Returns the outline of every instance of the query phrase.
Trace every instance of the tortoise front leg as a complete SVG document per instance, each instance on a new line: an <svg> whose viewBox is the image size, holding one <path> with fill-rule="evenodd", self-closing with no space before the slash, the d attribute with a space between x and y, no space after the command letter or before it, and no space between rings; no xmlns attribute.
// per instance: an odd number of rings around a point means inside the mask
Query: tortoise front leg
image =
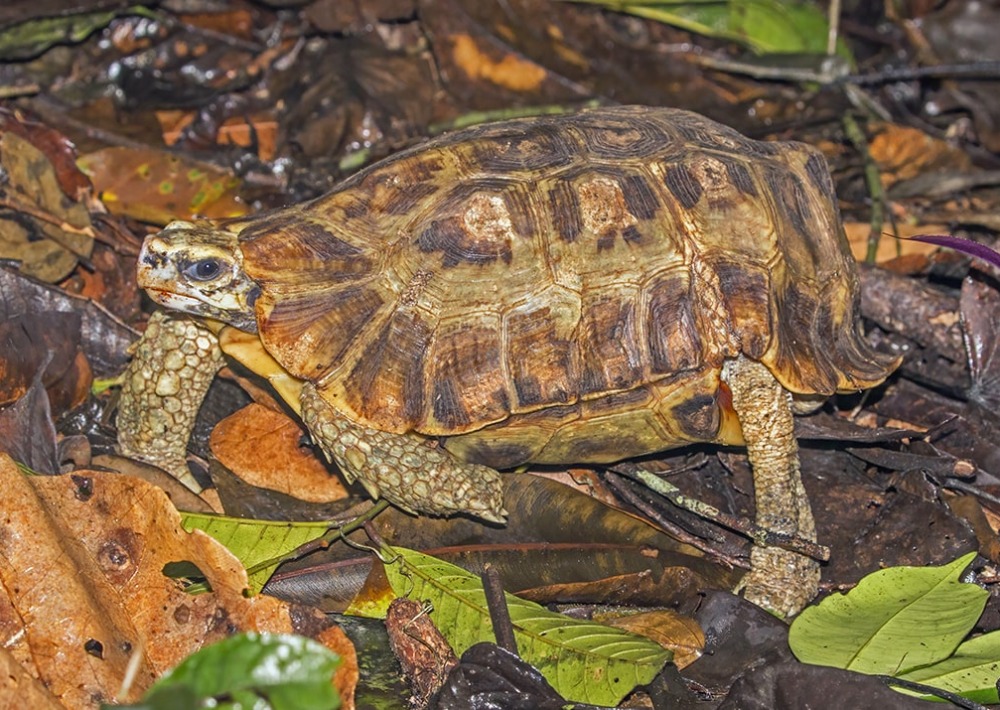
<svg viewBox="0 0 1000 710"><path fill-rule="evenodd" d="M119 448L123 455L143 460L163 468L197 494L203 490L187 468L186 457L187 447L200 406L216 374L223 364L223 355L215 334L202 325L185 317L176 318L159 311L151 315L145 332L136 345L133 358L124 374L117 416Z"/></svg>
<svg viewBox="0 0 1000 710"><path fill-rule="evenodd" d="M763 364L741 357L726 364L723 375L732 393L733 404L742 429L754 478L757 525L772 531L797 536L810 541L816 541L815 525L810 506L801 478L791 405L791 396ZM783 616L795 615L814 597L818 589L820 570L817 562L801 554L774 547L755 546L751 551L751 569L741 583L746 599Z"/></svg>
<svg viewBox="0 0 1000 710"><path fill-rule="evenodd" d="M506 515L503 505L503 492L499 472L483 465L463 462L439 446L436 441L414 434L396 434L375 429L356 422L334 409L321 397L312 384L305 384L301 396L301 414L304 422L327 456L335 462L348 481L358 479L374 498L383 497L405 510L438 515L465 513L492 522L504 522Z"/></svg>

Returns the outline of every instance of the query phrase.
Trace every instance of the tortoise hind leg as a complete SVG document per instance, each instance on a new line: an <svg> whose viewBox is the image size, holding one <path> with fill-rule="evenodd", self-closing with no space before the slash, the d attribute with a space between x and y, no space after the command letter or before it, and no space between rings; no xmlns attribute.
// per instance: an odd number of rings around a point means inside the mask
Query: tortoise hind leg
<svg viewBox="0 0 1000 710"><path fill-rule="evenodd" d="M323 400L312 384L305 384L301 396L301 415L306 425L328 457L334 461L348 481L358 479L374 498L381 496L407 511L441 515L464 513L493 522L504 522L506 515L503 506L501 477L496 470L482 465L463 462L430 440L415 434L396 434L375 429L356 422L336 410Z"/></svg>
<svg viewBox="0 0 1000 710"><path fill-rule="evenodd" d="M733 404L742 428L754 479L757 524L767 530L797 536L810 541L816 541L815 524L800 474L797 444L794 438L791 396L762 364L742 357L727 363L724 376L732 393ZM819 564L806 556L779 548L755 546L751 552L751 569L741 583L746 599L783 616L790 616L799 612L817 593L820 575Z"/></svg>

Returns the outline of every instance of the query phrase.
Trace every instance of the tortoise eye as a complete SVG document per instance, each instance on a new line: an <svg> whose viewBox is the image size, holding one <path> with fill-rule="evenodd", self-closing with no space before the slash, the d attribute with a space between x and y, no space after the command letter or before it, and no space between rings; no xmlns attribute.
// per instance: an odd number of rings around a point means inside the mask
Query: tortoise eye
<svg viewBox="0 0 1000 710"><path fill-rule="evenodd" d="M191 263L183 269L183 274L187 277L195 281L208 281L217 277L220 273L222 269L222 264L221 260L214 258L206 258Z"/></svg>

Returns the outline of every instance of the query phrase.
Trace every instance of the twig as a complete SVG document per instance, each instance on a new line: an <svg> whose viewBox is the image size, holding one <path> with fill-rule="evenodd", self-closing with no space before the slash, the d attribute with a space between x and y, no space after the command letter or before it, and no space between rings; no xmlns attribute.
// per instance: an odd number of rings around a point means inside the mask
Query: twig
<svg viewBox="0 0 1000 710"><path fill-rule="evenodd" d="M328 548L333 542L344 538L352 532L364 526L371 520L389 506L388 501L382 500L376 503L367 512L342 526L332 527L320 537L301 545L285 555L262 561L247 570L248 576L270 566L278 565L298 559L319 550Z"/></svg>
<svg viewBox="0 0 1000 710"><path fill-rule="evenodd" d="M946 700L957 706L966 710L988 710L987 707L954 693L935 687L886 675L880 675L876 674L875 677L887 685L899 687L904 689L922 693Z"/></svg>
<svg viewBox="0 0 1000 710"><path fill-rule="evenodd" d="M875 263L880 238L885 221L885 194L878 168L868 152L866 137L857 122L850 113L845 113L842 119L843 126L847 137L863 159L865 180L871 201L870 229L865 260L871 264Z"/></svg>
<svg viewBox="0 0 1000 710"><path fill-rule="evenodd" d="M497 645L507 651L515 655L519 655L517 644L501 580L498 572L492 564L487 563L481 576L486 600Z"/></svg>
<svg viewBox="0 0 1000 710"><path fill-rule="evenodd" d="M708 542L703 538L689 532L669 519L653 505L640 497L637 493L627 486L624 481L626 476L616 473L608 472L604 478L611 489L626 502L637 509L672 537L683 543L690 545L726 564L736 568L749 569L749 565L746 561L724 551ZM705 535L713 540L722 542L722 536L715 533L715 531L706 530Z"/></svg>
<svg viewBox="0 0 1000 710"><path fill-rule="evenodd" d="M641 470L625 474L664 497L678 507L713 521L726 528L750 538L759 546L773 546L799 553L820 561L827 561L830 557L830 551L828 547L795 536L769 531L743 518L725 513L707 503L685 496L672 484L650 472Z"/></svg>

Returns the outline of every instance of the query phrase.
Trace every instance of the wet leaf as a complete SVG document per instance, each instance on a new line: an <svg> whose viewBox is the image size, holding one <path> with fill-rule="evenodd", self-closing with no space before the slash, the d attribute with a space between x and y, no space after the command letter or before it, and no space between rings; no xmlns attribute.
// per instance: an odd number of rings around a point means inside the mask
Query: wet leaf
<svg viewBox="0 0 1000 710"><path fill-rule="evenodd" d="M671 657L671 653L652 641L600 624L574 619L549 611L534 603L505 594L520 655L543 674L559 694L569 699L613 706L637 686L650 682ZM456 651L461 653L475 644L494 638L481 580L462 569L414 551L399 547L386 549L386 571L396 595L429 601L433 607L431 617Z"/></svg>
<svg viewBox="0 0 1000 710"><path fill-rule="evenodd" d="M86 359L79 351L80 316L75 313L48 311L27 316L20 316L0 321L0 405L14 401L23 395L38 372L42 372L42 382L49 391L53 406L58 414L79 404L86 397L92 379Z"/></svg>
<svg viewBox="0 0 1000 710"><path fill-rule="evenodd" d="M451 672L437 699L429 706L434 710L491 710L495 708L515 708L519 710L560 710L569 704L536 669L514 654L492 643L483 642L474 645L462 654L460 662Z"/></svg>
<svg viewBox="0 0 1000 710"><path fill-rule="evenodd" d="M59 473L59 464L57 452L57 438L48 398L39 373L21 398L12 405L0 411L0 451L34 472L49 475Z"/></svg>
<svg viewBox="0 0 1000 710"><path fill-rule="evenodd" d="M68 14L60 13L51 17L34 17L13 25L0 29L0 60L17 60L26 59L37 55L57 44L74 44L80 42L97 30L105 26L119 14L118 10L97 10L99 11ZM144 13L146 9L138 7L134 9Z"/></svg>
<svg viewBox="0 0 1000 710"><path fill-rule="evenodd" d="M574 0L602 5L608 9L644 17L702 35L738 42L760 53L811 53L819 55L826 53L828 27L826 17L811 3L792 0L727 0L720 2L665 2L661 0ZM840 52L850 56L846 46L841 46Z"/></svg>
<svg viewBox="0 0 1000 710"><path fill-rule="evenodd" d="M997 282L989 279L970 276L963 280L960 298L960 314L970 373L971 384L969 392L970 399L992 412L1000 412L1000 323L1000 293L997 289Z"/></svg>
<svg viewBox="0 0 1000 710"><path fill-rule="evenodd" d="M28 277L16 270L0 265L0 320L22 319L26 321L36 320L44 324L48 312L66 313L80 319L80 345L96 375L102 377L109 377L120 373L129 359L128 348L137 337L135 332L97 303ZM61 332L62 338L70 338L70 333Z"/></svg>

